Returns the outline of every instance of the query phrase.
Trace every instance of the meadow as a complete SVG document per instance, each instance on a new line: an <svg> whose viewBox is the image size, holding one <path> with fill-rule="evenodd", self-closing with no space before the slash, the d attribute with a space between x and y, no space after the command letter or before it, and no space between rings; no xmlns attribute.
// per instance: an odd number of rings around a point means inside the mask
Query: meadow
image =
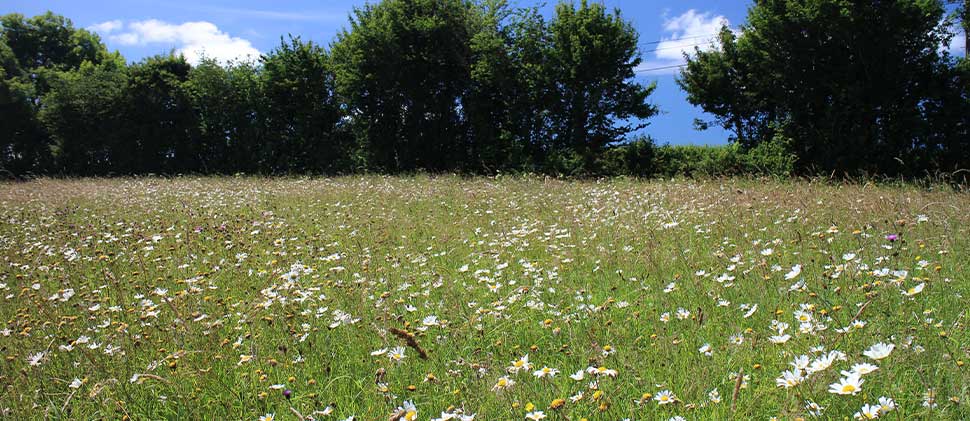
<svg viewBox="0 0 970 421"><path fill-rule="evenodd" d="M43 180L0 184L0 416L11 419L482 420L966 419L970 418L970 333L967 329L970 287L970 195L943 187L745 179L566 181L533 177L468 178L359 176L340 178L160 178Z"/></svg>

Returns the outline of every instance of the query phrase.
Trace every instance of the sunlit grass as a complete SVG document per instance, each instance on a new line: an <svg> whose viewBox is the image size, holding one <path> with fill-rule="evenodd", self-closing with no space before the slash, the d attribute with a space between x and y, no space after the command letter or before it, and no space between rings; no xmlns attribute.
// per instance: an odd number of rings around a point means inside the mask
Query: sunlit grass
<svg viewBox="0 0 970 421"><path fill-rule="evenodd" d="M968 302L970 195L937 189L744 180L571 182L527 177L494 179L349 177L333 179L206 178L40 181L0 185L0 254L3 264L0 292L1 411L12 418L253 419L272 413L278 419L447 419L441 412L476 414L475 420L515 419L596 420L811 418L816 404L822 418L843 419L864 411L892 419L965 419L968 415ZM852 380L854 364L879 366L861 377L860 393L841 395L828 390ZM879 342L895 345L886 358L874 359L864 353ZM802 378L791 388L780 387L777 380L789 369ZM893 411L877 411L880 396L896 402ZM804 355L818 370L791 365ZM665 390L675 397L661 405Z"/></svg>

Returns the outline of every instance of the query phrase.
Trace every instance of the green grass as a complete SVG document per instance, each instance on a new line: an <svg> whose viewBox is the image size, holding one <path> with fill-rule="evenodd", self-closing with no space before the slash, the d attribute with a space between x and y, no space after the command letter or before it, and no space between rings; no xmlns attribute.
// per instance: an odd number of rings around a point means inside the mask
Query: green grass
<svg viewBox="0 0 970 421"><path fill-rule="evenodd" d="M744 180L643 182L627 180L572 182L527 177L491 179L351 177L330 179L205 178L41 181L0 185L0 411L14 419L254 419L268 413L280 418L387 420L405 400L415 403L419 419L428 420L453 406L481 420L522 420L533 406L552 420L743 419L809 419L808 400L825 407L822 418L843 420L884 395L899 406L888 419L964 419L968 418L968 330L970 195L911 187ZM816 346L847 356L788 390L775 381L798 355L820 356ZM880 369L863 376L862 392L854 396L828 393L841 372L860 362L876 363ZM428 359L409 346L398 364L371 351L407 345L389 329L410 331ZM552 379L507 372L511 362L527 354L536 371L545 365L562 371ZM802 334L794 313L804 306L827 329ZM616 369L615 376L577 381L568 376L589 366ZM896 345L889 357L875 362L862 353L878 341ZM770 343L772 319L791 324L787 344ZM663 406L643 395L672 390L679 402ZM491 389L506 374L516 383L504 391ZM441 323L421 330L423 318L435 315ZM283 277L300 263L307 268L287 282ZM910 297L901 292L922 283L926 289ZM349 321L334 326L335 311L345 312ZM798 277L784 279L794 265L803 265ZM866 326L839 333L855 319ZM710 357L697 350L706 342L714 349ZM684 321L674 315L680 307L691 313ZM708 393L717 389L722 401L713 403ZM928 392L935 397L935 407L924 406ZM567 400L560 409L549 409L555 399ZM272 384L293 391L290 400ZM908 272L877 276L883 270ZM43 352L35 366L27 360ZM729 343L739 333L744 342Z"/></svg>

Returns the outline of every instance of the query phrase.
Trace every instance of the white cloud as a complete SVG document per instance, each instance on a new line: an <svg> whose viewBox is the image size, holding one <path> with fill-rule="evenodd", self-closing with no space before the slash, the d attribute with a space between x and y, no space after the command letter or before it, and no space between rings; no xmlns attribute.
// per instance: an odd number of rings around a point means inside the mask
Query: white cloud
<svg viewBox="0 0 970 421"><path fill-rule="evenodd" d="M728 19L720 15L714 16L711 12L699 13L692 9L685 13L672 19L667 19L664 24L664 31L671 33L671 37L664 37L655 50L657 58L671 60L682 60L685 53L691 54L696 46L703 49L712 48L722 27L729 25Z"/></svg>
<svg viewBox="0 0 970 421"><path fill-rule="evenodd" d="M703 50L716 48L717 36L723 26L730 26L728 19L721 15L716 15L710 12L699 12L692 9L680 15L672 18L665 18L663 26L665 34L652 50L654 57L645 61L638 69L640 73L653 75L662 74L674 74L680 70L679 65L684 63L684 54L692 54L697 47Z"/></svg>
<svg viewBox="0 0 970 421"><path fill-rule="evenodd" d="M169 45L185 56L190 63L198 64L203 56L215 59L223 63L235 60L256 60L261 53L248 40L238 37L234 37L222 31L213 23L202 21L174 24L154 19L129 22L124 32L115 33L121 26L121 21L114 21L118 26L111 25L104 27L105 31L98 31L107 35L110 41L129 46L143 46L153 44Z"/></svg>
<svg viewBox="0 0 970 421"><path fill-rule="evenodd" d="M92 25L87 28L88 30L102 34L108 34L119 29L123 27L122 21L118 20L112 20L99 23Z"/></svg>

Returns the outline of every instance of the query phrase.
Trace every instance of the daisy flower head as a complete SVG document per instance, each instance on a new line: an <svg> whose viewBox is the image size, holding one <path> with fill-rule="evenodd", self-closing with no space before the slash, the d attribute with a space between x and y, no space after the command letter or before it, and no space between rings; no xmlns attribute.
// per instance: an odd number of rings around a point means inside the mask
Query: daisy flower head
<svg viewBox="0 0 970 421"><path fill-rule="evenodd" d="M586 371L591 374L598 376L605 376L614 377L618 374L617 370L613 369L609 369L604 366L597 367L588 367Z"/></svg>
<svg viewBox="0 0 970 421"><path fill-rule="evenodd" d="M46 352L38 352L38 353L28 356L27 361L30 366L36 366L40 365L40 363L45 357L47 355Z"/></svg>
<svg viewBox="0 0 970 421"><path fill-rule="evenodd" d="M715 404L720 403L722 399L718 389L715 388L708 392L708 398L710 402Z"/></svg>
<svg viewBox="0 0 970 421"><path fill-rule="evenodd" d="M925 283L921 283L917 285L906 290L907 291L902 291L902 294L906 296L911 297L916 295L923 291L925 287Z"/></svg>
<svg viewBox="0 0 970 421"><path fill-rule="evenodd" d="M655 395L654 400L660 405L664 405L674 403L678 400L677 399L673 392L668 390L664 390L659 392Z"/></svg>
<svg viewBox="0 0 970 421"><path fill-rule="evenodd" d="M858 375L863 375L871 373L877 370L879 367L875 365L867 363L857 363L852 366L851 369L854 372L860 374Z"/></svg>
<svg viewBox="0 0 970 421"><path fill-rule="evenodd" d="M691 312L683 308L678 308L675 314L676 318L680 320L685 320L691 317Z"/></svg>
<svg viewBox="0 0 970 421"><path fill-rule="evenodd" d="M863 355L875 360L880 360L888 357L893 350L895 346L894 344L888 344L880 342L874 345L873 345L865 351L864 350Z"/></svg>
<svg viewBox="0 0 970 421"><path fill-rule="evenodd" d="M491 391L498 391L507 389L511 387L515 384L515 381L510 378L506 376L502 376L497 380L496 384L492 387Z"/></svg>
<svg viewBox="0 0 970 421"><path fill-rule="evenodd" d="M532 421L536 421L541 420L546 418L546 416L543 411L534 411L526 414L525 418Z"/></svg>
<svg viewBox="0 0 970 421"><path fill-rule="evenodd" d="M806 401L805 409L814 417L820 417L825 408L813 401L809 400L810 401Z"/></svg>
<svg viewBox="0 0 970 421"><path fill-rule="evenodd" d="M879 409L880 414L884 414L896 409L896 405L895 401L891 398L885 397L883 396L878 399Z"/></svg>
<svg viewBox="0 0 970 421"><path fill-rule="evenodd" d="M405 347L399 346L394 348L387 352L387 356L390 360L398 363L402 361L405 357Z"/></svg>
<svg viewBox="0 0 970 421"><path fill-rule="evenodd" d="M553 378L559 373L558 369L547 367L549 366L545 366L540 369L533 372L533 375L538 378L542 378L546 377Z"/></svg>
<svg viewBox="0 0 970 421"><path fill-rule="evenodd" d="M868 404L863 405L860 411L856 412L854 415L854 419L859 420L870 420L875 419L879 417L879 405L872 405Z"/></svg>
<svg viewBox="0 0 970 421"><path fill-rule="evenodd" d="M418 412L416 407L412 401L404 401L402 406L398 407L396 411L400 414L404 414L398 419L406 421L416 421Z"/></svg>
<svg viewBox="0 0 970 421"><path fill-rule="evenodd" d="M776 379L776 385L787 389L796 386L800 384L804 381L804 377L801 373L801 371L796 369L797 370L787 370L782 372L781 376Z"/></svg>
<svg viewBox="0 0 970 421"><path fill-rule="evenodd" d="M611 345L605 345L602 347L602 351L601 355L605 357L613 354L616 352L615 348Z"/></svg>
<svg viewBox="0 0 970 421"><path fill-rule="evenodd" d="M834 394L845 395L857 395L861 390L861 386L864 382L858 374L851 373L854 374L841 378L839 382L834 383L830 385L829 392Z"/></svg>
<svg viewBox="0 0 970 421"><path fill-rule="evenodd" d="M524 370L526 371L531 369L532 365L529 361L529 356L527 354L522 357L512 362L508 369L510 373L514 374Z"/></svg>

